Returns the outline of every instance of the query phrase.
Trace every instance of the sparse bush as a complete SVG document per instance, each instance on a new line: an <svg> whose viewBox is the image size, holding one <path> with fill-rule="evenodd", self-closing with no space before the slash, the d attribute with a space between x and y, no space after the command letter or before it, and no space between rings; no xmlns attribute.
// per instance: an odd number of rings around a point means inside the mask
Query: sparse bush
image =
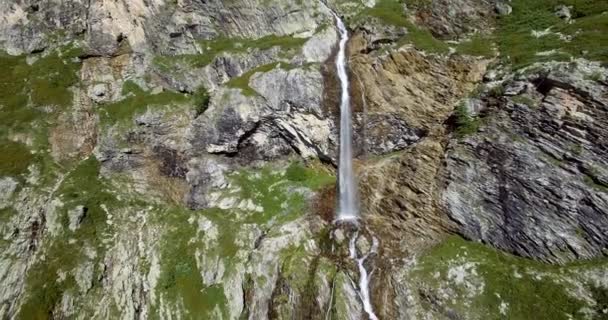
<svg viewBox="0 0 608 320"><path fill-rule="evenodd" d="M455 112L456 134L462 137L467 135L472 134L478 131L480 124L480 120L478 117L474 117L470 115L465 105L461 104L456 108Z"/></svg>

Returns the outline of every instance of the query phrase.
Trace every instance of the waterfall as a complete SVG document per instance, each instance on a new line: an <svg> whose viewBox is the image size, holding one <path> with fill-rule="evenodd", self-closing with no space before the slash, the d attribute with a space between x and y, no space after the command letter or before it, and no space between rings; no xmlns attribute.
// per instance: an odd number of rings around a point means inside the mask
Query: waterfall
<svg viewBox="0 0 608 320"><path fill-rule="evenodd" d="M339 202L336 220L352 220L357 219L359 215L357 202L356 185L353 169L352 160L352 130L351 111L349 91L349 82L346 64L346 44L349 38L348 32L341 18L335 12L333 12L340 35L339 50L336 59L336 67L341 86L340 117L340 144L339 167Z"/></svg>
<svg viewBox="0 0 608 320"><path fill-rule="evenodd" d="M340 34L339 50L337 54L335 63L341 86L340 115L340 139L339 172L339 200L336 221L343 221L354 222L358 229L359 210L357 200L357 191L356 182L353 169L352 140L352 129L351 110L349 90L349 80L347 70L346 49L346 45L349 39L348 31L343 21L336 13L332 11L336 20L336 24ZM369 256L377 252L378 242L374 236L369 252L360 256L357 252L356 244L359 233L355 232L351 237L349 243L349 250L350 258L356 262L359 273L359 296L363 305L363 309L367 314L370 320L378 320L373 310L369 288L369 283L371 275L365 268L365 263Z"/></svg>

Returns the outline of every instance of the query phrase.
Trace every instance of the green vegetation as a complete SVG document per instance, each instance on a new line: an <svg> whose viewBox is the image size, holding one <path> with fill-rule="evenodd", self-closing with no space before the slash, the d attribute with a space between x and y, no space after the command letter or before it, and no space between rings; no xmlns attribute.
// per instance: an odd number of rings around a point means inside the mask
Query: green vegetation
<svg viewBox="0 0 608 320"><path fill-rule="evenodd" d="M402 0L378 0L373 8L367 8L363 10L355 17L355 21L360 21L369 16L375 17L384 23L390 25L407 28L408 33L400 42L400 44L411 43L418 49L433 53L447 53L450 47L444 42L435 38L430 31L421 27L417 26L408 20L404 13Z"/></svg>
<svg viewBox="0 0 608 320"><path fill-rule="evenodd" d="M60 213L62 229L58 235L43 247L44 260L40 260L30 268L26 280L26 290L29 294L19 312L17 319L50 319L52 310L59 303L63 293L77 289L74 277L74 268L83 262L89 260L96 268L100 268L95 261L91 261L86 252L87 248L96 250L98 259L105 248L102 241L110 233L109 226L106 222L107 217L105 209L111 210L116 207L117 199L105 189L107 182L99 177L99 163L93 156L81 162L68 176L57 191L65 205ZM79 205L84 206L84 215L78 229L72 231L68 228L69 224L68 210L72 210ZM65 273L65 279L59 280L59 272ZM102 270L95 270L96 274ZM41 232L40 229L32 232Z"/></svg>
<svg viewBox="0 0 608 320"><path fill-rule="evenodd" d="M608 193L608 186L606 186L598 182L595 178L588 175L585 175L583 179L584 183L588 186L598 191Z"/></svg>
<svg viewBox="0 0 608 320"><path fill-rule="evenodd" d="M238 240L239 234L248 223L255 223L267 230L272 223L288 221L305 213L305 200L302 194L294 190L303 187L317 189L336 180L319 169L308 169L300 163L294 162L283 172L269 166L254 170L244 170L234 173L230 178L233 189L226 190L224 197L235 198L237 202L244 200L249 200L263 208L263 213L251 208L223 210L216 208L194 211L176 208L158 211L155 223L168 228L162 239L161 258L161 271L157 286L164 299L175 305L182 304L188 319L210 318L214 309L218 306L225 317L227 312L227 301L221 286L204 287L196 261L196 251L204 254L207 259L219 258L225 269L226 274L230 274L239 258L237 254L239 249ZM199 219L210 221L217 232L217 241L201 241L205 237L198 234Z"/></svg>
<svg viewBox="0 0 608 320"><path fill-rule="evenodd" d="M602 76L601 72L597 71L585 77L588 80L596 81L600 81L602 80Z"/></svg>
<svg viewBox="0 0 608 320"><path fill-rule="evenodd" d="M238 77L233 78L225 84L229 87L241 89L243 94L247 96L252 96L257 95L257 92L250 87L249 84L250 79L255 73L262 72L262 73L267 72L277 67L281 63L273 63L269 64L263 65L249 71Z"/></svg>
<svg viewBox="0 0 608 320"><path fill-rule="evenodd" d="M606 288L599 288L581 275L586 270L604 270L608 265L607 260L574 263L563 266L549 265L513 256L474 242L470 242L456 236L452 236L421 258L411 274L417 283L423 284L432 290L453 290L448 299L444 301L449 307L468 318L493 319L556 319L584 319L581 309L588 304L575 293L573 281L580 283L583 287L592 292L599 305L606 305ZM464 301L472 301L469 306ZM426 302L428 309L433 307Z"/></svg>
<svg viewBox="0 0 608 320"><path fill-rule="evenodd" d="M102 123L108 124L127 123L132 120L135 115L145 112L148 107L190 103L192 97L186 94L167 90L154 94L143 90L135 83L127 80L123 85L122 93L127 96L125 99L102 107L100 113ZM202 99L198 95L196 99Z"/></svg>
<svg viewBox="0 0 608 320"><path fill-rule="evenodd" d="M263 208L263 212L256 213L249 215L246 219L247 222L252 223L263 224L272 221L278 221L283 222L291 219L303 213L306 207L306 202L303 194L295 191L298 188L307 188L316 190L335 181L334 177L320 170L309 169L304 167L298 163L292 163L285 172L275 171L270 167L265 167L253 172L247 171L236 172L231 178L236 186L240 187L238 199L252 199L253 203Z"/></svg>
<svg viewBox="0 0 608 320"><path fill-rule="evenodd" d="M465 104L459 104L456 109L454 115L455 117L456 131L455 131L458 136L462 137L478 132L481 122L479 118L470 115Z"/></svg>
<svg viewBox="0 0 608 320"><path fill-rule="evenodd" d="M583 56L589 59L608 62L608 48L605 44L608 40L608 15L602 13L608 11L608 2L604 1L576 0L540 0L536 1L520 0L515 0L511 2L513 9L513 14L499 18L496 39L502 55L517 68L527 66L535 62L554 60L567 60L571 57L578 57ZM573 6L573 14L574 22L569 24L554 15L554 11L556 6L561 4ZM532 30L541 31L545 30L550 27L551 33L537 38L532 35ZM556 33L572 37L572 41L563 41ZM540 52L555 52L547 55L536 55Z"/></svg>
<svg viewBox="0 0 608 320"><path fill-rule="evenodd" d="M77 72L80 68L80 63L77 57L80 53L79 49L72 46L66 46L45 56L38 56L36 61L29 65L25 56L11 56L5 53L0 53L0 68L2 72L0 76L0 117L4 123L0 130L0 138L6 137L9 132L22 131L46 138L46 124L63 108L70 106L72 102L72 93L69 88L76 85L78 81ZM49 110L48 105L57 108Z"/></svg>
<svg viewBox="0 0 608 320"><path fill-rule="evenodd" d="M4 141L0 140L0 165L0 176L16 176L24 173L27 169L33 158L33 156L25 145L21 143L10 141Z"/></svg>
<svg viewBox="0 0 608 320"><path fill-rule="evenodd" d="M193 94L181 93L168 90L161 91L160 93L154 93L144 90L134 82L129 80L123 83L122 94L126 96L123 100L103 106L100 112L100 117L103 123L109 125L130 123L136 115L143 113L150 107L158 107L170 105L175 105L192 104L197 116L201 114L207 109L210 102L210 96L206 88L202 87L198 88Z"/></svg>
<svg viewBox="0 0 608 320"><path fill-rule="evenodd" d="M186 319L206 319L212 317L213 310L217 305L225 314L227 301L222 286L204 287L202 278L197 265L195 254L197 248L209 257L213 256L212 248L205 248L197 237L197 224L188 223L188 218L197 216L203 212L191 212L182 209L174 208L162 212L158 222L168 229L162 238L161 257L161 273L156 287L166 300L174 303L185 312ZM232 256L220 256L227 260Z"/></svg>
<svg viewBox="0 0 608 320"><path fill-rule="evenodd" d="M157 66L163 70L169 71L177 63L183 63L195 68L203 67L211 63L215 57L224 52L245 52L252 49L266 50L276 46L280 47L282 51L288 51L300 47L309 39L305 38L298 38L291 36L279 36L271 35L257 39L235 38L227 38L223 37L212 40L199 41L200 46L203 50L202 54L188 54L172 56L159 56L155 57L154 62Z"/></svg>
<svg viewBox="0 0 608 320"><path fill-rule="evenodd" d="M193 102L197 116L205 112L207 109L209 105L210 101L210 97L209 93L206 88L201 86L199 89L197 89L193 96Z"/></svg>
<svg viewBox="0 0 608 320"><path fill-rule="evenodd" d="M466 41L460 42L456 48L458 53L475 56L490 57L494 57L493 42L491 37L485 36L479 34L475 34L472 38Z"/></svg>

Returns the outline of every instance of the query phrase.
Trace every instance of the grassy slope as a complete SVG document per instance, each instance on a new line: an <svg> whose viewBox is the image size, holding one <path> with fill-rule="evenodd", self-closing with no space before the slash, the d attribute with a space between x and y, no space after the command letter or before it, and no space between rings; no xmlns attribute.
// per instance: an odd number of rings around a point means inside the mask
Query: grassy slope
<svg viewBox="0 0 608 320"><path fill-rule="evenodd" d="M608 9L608 2L591 0L539 0L535 1L521 0L512 1L513 11L512 15L501 17L498 21L498 30L495 37L501 52L508 62L513 63L515 67L523 67L538 61L561 60L567 60L571 57L583 57L608 63L608 14L604 14ZM554 8L561 4L574 6L572 11L574 22L569 24L554 15ZM531 30L541 31L551 27L552 34L537 38L532 36ZM573 38L570 42L560 40L556 32ZM538 52L546 52L556 50L554 54L543 56L537 56Z"/></svg>
<svg viewBox="0 0 608 320"><path fill-rule="evenodd" d="M442 292L449 294L441 298L447 306L468 319L549 319L554 320L565 319L584 319L583 312L585 307L597 313L595 319L603 319L601 312L608 303L608 288L602 288L598 281L602 278L601 274L608 268L608 259L576 263L563 266L548 265L517 257L495 250L481 244L467 241L454 235L421 257L418 264L411 273L413 284L425 289L435 295L442 296ZM588 298L578 293L581 290L590 294ZM433 307L426 302L422 304L429 310ZM594 272L598 273L596 278L588 275ZM501 304L505 314L500 313Z"/></svg>

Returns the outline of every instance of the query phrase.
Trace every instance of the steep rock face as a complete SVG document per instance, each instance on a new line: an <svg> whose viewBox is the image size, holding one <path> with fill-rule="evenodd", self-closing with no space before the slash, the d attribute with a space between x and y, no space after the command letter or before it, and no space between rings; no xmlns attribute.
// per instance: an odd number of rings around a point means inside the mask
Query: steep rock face
<svg viewBox="0 0 608 320"><path fill-rule="evenodd" d="M153 1L86 1L82 0L66 2L53 0L48 2L28 1L6 3L2 4L3 17L0 21L0 30L3 30L3 39L0 40L11 54L28 53L43 50L53 41L51 32L66 32L68 39L84 34L88 49L91 54L111 55L120 49L122 44L126 43L136 51L150 50L160 53L193 53L201 50L194 40L209 39L219 36L249 38L257 39L269 35L285 36L290 35L310 36L318 26L326 21L329 14L328 9L317 2L297 3L293 1L281 1L272 4L264 1L241 1L234 3L219 1L206 2L157 0Z"/></svg>
<svg viewBox="0 0 608 320"><path fill-rule="evenodd" d="M365 50L370 42L367 36L359 34L354 37L350 47L354 97L356 102L357 115L366 122L366 127L356 132L355 141L365 136L367 144L358 144L368 148L367 153L375 154L384 145L369 139L368 134L386 136L394 151L401 151L376 159L372 158L360 168L362 203L365 211L372 215L374 221L385 235L381 238L387 242L386 248L398 248L407 251L430 244L450 225L440 206L440 191L439 178L441 174L445 140L445 123L453 109L453 105L481 79L487 62L458 56L446 57L436 56L426 57L414 50L403 49L378 56ZM384 125L390 125L390 131L381 130ZM388 245L389 239L396 241L394 245ZM394 133L398 140L391 140Z"/></svg>
<svg viewBox="0 0 608 320"><path fill-rule="evenodd" d="M605 84L590 77L594 73L606 74L606 70L593 63L580 61L569 64L559 64L543 66L537 70L524 71L522 75L503 81L504 95L485 98L483 125L480 132L449 144L447 156L447 184L443 199L452 218L459 223L465 235L490 243L499 248L527 257L553 262L565 262L577 259L587 259L605 255L608 242L604 230L608 227L606 183L606 153L603 145L606 138L606 111L608 96Z"/></svg>
<svg viewBox="0 0 608 320"><path fill-rule="evenodd" d="M73 318L112 319L365 319L361 301L358 264L351 258L348 237L353 237L354 225L330 224L334 211L339 86L334 74L333 51L338 38L331 12L321 1L192 1L55 1L0 3L0 46L15 57L0 55L5 72L0 80L0 114L12 120L0 128L0 318L22 319ZM485 78L502 82L506 90L489 90L466 103L467 111L488 121L477 134L464 138L452 131L454 107L480 82L488 61L461 55L430 35L457 40L462 34L492 26L492 2L434 1L431 6L404 6L400 1L327 1L354 28L349 48L357 168L363 216L354 248L357 254L370 254L364 263L371 276L372 305L380 319L460 319L521 318L547 305L550 319L589 318L605 313L605 262L555 267L521 259L445 234L453 230L505 250L551 262L599 256L605 244L604 149L605 69L584 63L570 70L565 64L514 77L507 71L487 73ZM439 45L439 55L419 50ZM381 245L372 252L374 237ZM537 308L528 313L528 300ZM402 13L417 15L408 20Z"/></svg>

